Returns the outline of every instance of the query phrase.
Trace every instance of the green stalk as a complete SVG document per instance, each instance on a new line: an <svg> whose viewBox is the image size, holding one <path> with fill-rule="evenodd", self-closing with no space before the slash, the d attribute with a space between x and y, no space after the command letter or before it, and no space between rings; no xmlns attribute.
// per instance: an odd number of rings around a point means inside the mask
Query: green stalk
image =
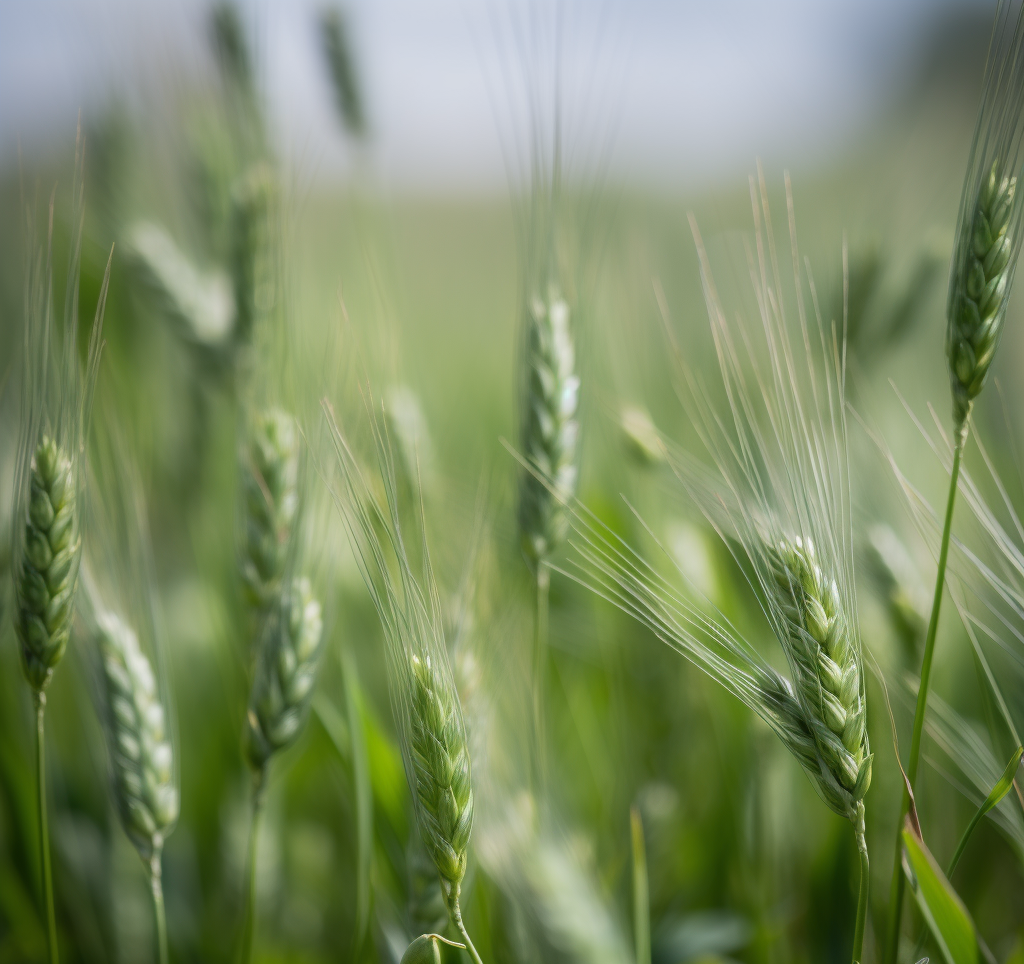
<svg viewBox="0 0 1024 964"><path fill-rule="evenodd" d="M244 920L244 927L240 960L241 964L248 964L251 960L255 926L256 888L256 863L259 820L262 807L266 768L264 767L253 772L252 806L252 815L248 847L248 887L246 897Z"/></svg>
<svg viewBox="0 0 1024 964"><path fill-rule="evenodd" d="M534 750L535 784L534 789L537 794L542 794L546 777L545 725L544 712L544 702L546 677L550 572L542 562L538 562L536 577L533 696L534 696Z"/></svg>
<svg viewBox="0 0 1024 964"><path fill-rule="evenodd" d="M861 805L856 830L856 838L860 859L860 876L858 898L852 956L853 964L860 964L863 957L863 945L867 914L870 880L870 866L865 834L863 805Z"/></svg>
<svg viewBox="0 0 1024 964"><path fill-rule="evenodd" d="M633 867L634 924L635 956L637 964L651 964L650 923L649 884L643 825L639 809L634 805L630 811Z"/></svg>
<svg viewBox="0 0 1024 964"><path fill-rule="evenodd" d="M473 943L463 923L459 901L459 893L457 888L450 905L452 919L461 935L472 958L475 964L483 964L482 960Z"/></svg>
<svg viewBox="0 0 1024 964"><path fill-rule="evenodd" d="M899 817L890 898L890 919L885 960L889 964L896 964L898 950L905 882L901 867L901 836L899 832L910 807L910 792L916 782L927 702L929 683L944 586L949 544L962 455L967 439L968 427L966 419L957 429L946 509L931 613L925 642L916 707L909 760L905 771L909 789L905 786Z"/></svg>
<svg viewBox="0 0 1024 964"><path fill-rule="evenodd" d="M169 964L169 959L164 900L162 886L162 873L160 861L160 851L153 853L150 864L150 878L155 920L158 958L159 964Z"/></svg>
<svg viewBox="0 0 1024 964"><path fill-rule="evenodd" d="M35 694L37 725L37 759L38 813L40 852L43 892L47 923L49 964L58 964L59 958L57 941L49 844L46 796L44 718L46 700L45 693L40 691Z"/></svg>

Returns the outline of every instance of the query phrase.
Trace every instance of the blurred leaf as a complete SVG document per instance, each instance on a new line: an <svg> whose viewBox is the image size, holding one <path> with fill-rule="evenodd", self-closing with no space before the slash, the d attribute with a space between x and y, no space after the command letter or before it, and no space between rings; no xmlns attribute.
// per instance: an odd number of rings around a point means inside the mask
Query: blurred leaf
<svg viewBox="0 0 1024 964"><path fill-rule="evenodd" d="M909 820L902 834L904 843L903 864L910 886L928 926L948 964L978 964L979 958L978 940L974 925L965 907L923 842L916 834Z"/></svg>
<svg viewBox="0 0 1024 964"><path fill-rule="evenodd" d="M351 763L355 793L357 858L356 875L357 900L356 913L355 953L358 957L366 937L369 924L371 889L371 871L373 851L373 794L363 722L363 703L356 665L348 649L343 649L341 656L351 753Z"/></svg>
<svg viewBox="0 0 1024 964"><path fill-rule="evenodd" d="M634 805L630 812L633 871L634 921L636 964L651 964L649 887L643 825L639 809Z"/></svg>

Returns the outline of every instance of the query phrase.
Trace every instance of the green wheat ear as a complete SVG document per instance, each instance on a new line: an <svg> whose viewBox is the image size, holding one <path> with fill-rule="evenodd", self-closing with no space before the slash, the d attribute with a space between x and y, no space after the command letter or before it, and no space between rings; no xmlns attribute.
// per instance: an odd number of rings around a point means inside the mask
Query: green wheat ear
<svg viewBox="0 0 1024 964"><path fill-rule="evenodd" d="M522 447L525 457L541 478L526 470L521 477L519 523L523 551L534 566L546 559L567 534L569 523L565 505L576 494L577 470L579 377L575 374L575 350L571 331L569 306L553 286L545 299L535 298L528 310L527 381L522 434Z"/></svg>
<svg viewBox="0 0 1024 964"><path fill-rule="evenodd" d="M308 579L298 577L282 595L275 611L269 617L259 645L247 717L246 754L255 771L261 771L275 752L286 747L297 738L308 716L309 706L318 673L322 651L322 616L320 603L314 596Z"/></svg>
<svg viewBox="0 0 1024 964"><path fill-rule="evenodd" d="M466 870L474 807L468 747L459 702L451 681L434 666L430 656L411 655L410 746L411 770L423 842L439 873L448 905L458 892Z"/></svg>
<svg viewBox="0 0 1024 964"><path fill-rule="evenodd" d="M29 497L21 555L14 580L16 604L15 624L26 678L36 692L43 692L63 655L70 635L81 556L75 472L72 462L52 437L44 435L37 446L31 460Z"/></svg>
<svg viewBox="0 0 1024 964"><path fill-rule="evenodd" d="M115 795L125 831L147 864L159 856L165 839L178 817L179 799L173 776L173 750L167 730L165 709L160 700L151 664L142 651L136 633L114 613L105 612L97 616L97 635L102 659L108 721L110 729Z"/></svg>
<svg viewBox="0 0 1024 964"><path fill-rule="evenodd" d="M249 603L261 610L272 604L280 593L282 579L288 562L295 526L299 513L300 449L301 441L298 427L293 416L277 407L258 415L251 428L243 474L242 490L244 517L242 556L240 563L242 579Z"/></svg>
<svg viewBox="0 0 1024 964"><path fill-rule="evenodd" d="M1017 183L1016 177L1000 176L1000 165L998 159L993 164L980 189L969 230L962 230L958 245L966 249L957 258L958 264L950 292L946 348L952 389L955 425L961 426L969 414L973 401L984 386L1002 328L1006 309L1012 254L1016 243L1010 228Z"/></svg>
<svg viewBox="0 0 1024 964"><path fill-rule="evenodd" d="M851 634L836 581L821 569L812 541L798 537L791 541L782 541L767 554L776 580L777 600L785 619L789 638L786 649L794 666L799 700L818 753L827 771L817 780L828 803L853 820L871 783L872 759L868 743L860 654Z"/></svg>

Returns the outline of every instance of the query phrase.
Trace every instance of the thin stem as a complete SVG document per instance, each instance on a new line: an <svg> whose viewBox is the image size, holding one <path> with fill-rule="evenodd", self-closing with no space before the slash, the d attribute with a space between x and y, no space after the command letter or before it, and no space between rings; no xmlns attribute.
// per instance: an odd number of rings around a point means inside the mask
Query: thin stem
<svg viewBox="0 0 1024 964"><path fill-rule="evenodd" d="M162 872L160 860L160 850L156 849L150 861L150 879L156 929L157 950L159 964L169 964L169 959L164 901L162 885Z"/></svg>
<svg viewBox="0 0 1024 964"><path fill-rule="evenodd" d="M256 888L256 866L258 829L263 800L263 792L266 774L266 767L253 772L252 811L248 848L248 887L246 897L244 920L244 927L240 960L241 964L248 964L251 960L255 926Z"/></svg>
<svg viewBox="0 0 1024 964"><path fill-rule="evenodd" d="M546 680L550 571L542 562L538 562L536 577L533 697L534 697L534 745L535 792L542 796L546 780L546 762L544 704Z"/></svg>
<svg viewBox="0 0 1024 964"><path fill-rule="evenodd" d="M475 964L483 964L482 960L473 943L463 923L459 901L459 892L457 888L451 902L451 915L452 919L460 933Z"/></svg>
<svg viewBox="0 0 1024 964"><path fill-rule="evenodd" d="M943 593L952 522L962 455L967 440L968 426L966 420L957 429L946 509L931 613L925 643L914 721L910 754L905 773L911 789L915 786L920 755L931 670ZM905 786L897 830L890 902L890 918L885 961L889 964L895 964L897 959L905 882L901 866L901 840L900 831L910 807L910 791Z"/></svg>
<svg viewBox="0 0 1024 964"><path fill-rule="evenodd" d="M856 838L860 859L860 876L858 898L852 956L853 964L860 964L863 956L863 946L867 915L870 880L870 865L864 829L864 814L863 805L861 803L856 831Z"/></svg>
<svg viewBox="0 0 1024 964"><path fill-rule="evenodd" d="M37 774L39 839L43 894L47 923L49 959L50 964L58 964L59 958L57 941L49 844L46 793L44 722L46 694L39 690L35 695L37 726L37 753L36 758Z"/></svg>

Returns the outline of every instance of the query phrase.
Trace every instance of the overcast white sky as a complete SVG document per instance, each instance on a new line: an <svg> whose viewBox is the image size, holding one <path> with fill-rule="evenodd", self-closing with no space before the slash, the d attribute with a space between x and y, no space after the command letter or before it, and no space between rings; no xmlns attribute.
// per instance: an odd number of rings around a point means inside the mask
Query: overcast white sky
<svg viewBox="0 0 1024 964"><path fill-rule="evenodd" d="M524 58L515 52L517 29L528 23L553 23L550 12L562 3L561 64L568 139L580 155L609 157L609 168L630 177L684 184L746 171L753 155L806 161L828 155L856 136L899 87L931 22L959 6L994 9L994 0L707 0L698 4L681 0L344 0L356 37L373 130L377 167L387 184L415 190L500 189L507 181L501 137L517 145ZM203 51L206 2L193 0L0 0L0 159L12 157L19 139L28 151L72 130L78 108L93 109L114 90L127 91L130 99L195 69ZM254 41L275 130L286 153L308 177L332 178L345 169L350 152L335 122L314 26L316 12L327 0L241 0ZM553 29L544 29L543 62L552 63Z"/></svg>

